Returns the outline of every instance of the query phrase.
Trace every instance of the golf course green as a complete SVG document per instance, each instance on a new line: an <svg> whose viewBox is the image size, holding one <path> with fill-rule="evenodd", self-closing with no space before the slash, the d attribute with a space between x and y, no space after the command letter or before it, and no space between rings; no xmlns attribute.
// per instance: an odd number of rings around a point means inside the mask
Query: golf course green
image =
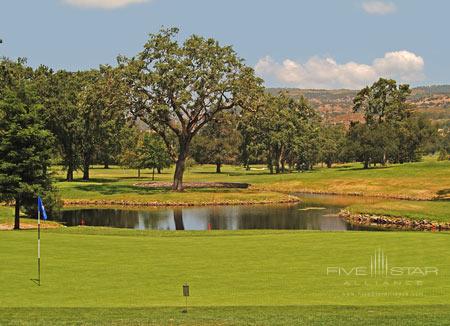
<svg viewBox="0 0 450 326"><path fill-rule="evenodd" d="M239 323L276 324L276 315L284 315L284 321L294 324L302 317L295 313L298 309L317 322L332 323L343 318L351 322L354 317L348 315L352 309L363 313L353 321L357 323L386 309L398 316L413 314L432 321L434 317L421 314L422 309L444 313L436 322L450 322L450 284L449 233L397 232L328 232L274 231L204 231L194 232L121 230L83 227L45 230L42 235L42 283L39 287L31 280L36 277L36 231L0 232L0 259L3 263L0 272L0 281L2 285L0 324L6 323L12 315L16 321L30 322L27 313L38 314L36 320L59 317L69 323L77 310L81 309L80 320L86 323L106 322L118 317L130 321L152 320L156 324L186 323L196 325L200 320L206 324L235 323L225 312L234 309L245 317ZM332 268L342 266L347 273L355 267L369 266L371 257L380 247L392 265L418 268L412 275L378 276L337 275ZM188 304L193 313L181 314L184 301L181 288L187 282L191 289ZM434 268L430 274L423 275L424 267ZM115 309L123 310L119 317L114 313ZM329 312L322 315L321 310ZM206 310L210 313L199 313Z"/></svg>
<svg viewBox="0 0 450 326"><path fill-rule="evenodd" d="M102 228L75 227L44 230L42 234L42 283L40 287L31 279L36 278L36 231L0 232L0 261L5 262L0 269L0 281L2 285L0 300L0 324L44 323L51 321L70 324L75 321L80 324L141 323L174 325L179 324L243 324L267 325L280 324L335 324L344 320L346 324L374 324L407 318L418 318L426 324L442 325L450 322L450 257L447 252L450 245L450 233L400 232L321 232L258 230L254 231L144 231ZM389 266L402 269L402 275L357 275L355 268L369 268L372 256L380 249L389 260ZM190 285L187 314L181 314L185 302L181 292L184 282ZM336 268L343 268L340 275L336 272Z"/></svg>

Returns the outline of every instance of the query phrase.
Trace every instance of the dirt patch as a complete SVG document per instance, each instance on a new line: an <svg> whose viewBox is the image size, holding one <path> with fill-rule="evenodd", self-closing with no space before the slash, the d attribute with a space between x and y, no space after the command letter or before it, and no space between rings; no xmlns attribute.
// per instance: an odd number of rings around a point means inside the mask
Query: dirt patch
<svg viewBox="0 0 450 326"><path fill-rule="evenodd" d="M49 223L51 224L45 223L41 223L41 228L44 229L49 229L62 227L62 225L55 223ZM37 229L37 224L25 223L20 222L20 229L24 230L27 229ZM0 230L12 230L13 228L13 224L0 224Z"/></svg>
<svg viewBox="0 0 450 326"><path fill-rule="evenodd" d="M242 189L246 189L251 185L247 183L223 182L185 182L182 187L186 189L189 188L223 188L232 189L237 188ZM137 183L133 185L135 186L149 188L157 188L172 189L172 182L143 182L141 183Z"/></svg>

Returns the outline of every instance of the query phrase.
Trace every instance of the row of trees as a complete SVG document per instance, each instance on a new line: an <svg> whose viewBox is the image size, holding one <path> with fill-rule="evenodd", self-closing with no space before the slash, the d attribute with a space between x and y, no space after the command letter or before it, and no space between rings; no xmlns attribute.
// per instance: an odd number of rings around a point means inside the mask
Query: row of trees
<svg viewBox="0 0 450 326"><path fill-rule="evenodd" d="M233 163L238 162L249 168L252 163L266 163L271 173L281 173L287 170L310 170L318 163L323 163L330 168L333 163L358 161L363 163L363 167L367 169L370 165L411 162L419 160L424 152L436 150L445 140L427 118L414 112L413 107L405 101L410 93L409 85L397 85L395 81L381 78L371 86L361 90L354 99L354 111L362 113L365 119L361 122L352 122L348 128L342 125L328 125L322 122L316 112L312 109L304 98L295 100L282 93L275 96L264 94L252 109L239 111L235 120L230 116L223 116L219 128L216 122L206 128L194 142L194 158L201 163L215 163L219 173L221 162Z"/></svg>
<svg viewBox="0 0 450 326"><path fill-rule="evenodd" d="M66 180L72 182L74 171L81 168L83 172L83 180L89 180L89 169L94 160L101 161L107 168L113 158L121 152L121 141L127 134L126 126L129 120L126 108L128 101L125 95L124 85L119 78L117 69L107 66L102 66L97 70L92 70L81 72L54 71L46 67L40 67L34 72L33 81L36 85L37 94L45 110L42 117L47 127L56 138L62 165L67 171Z"/></svg>

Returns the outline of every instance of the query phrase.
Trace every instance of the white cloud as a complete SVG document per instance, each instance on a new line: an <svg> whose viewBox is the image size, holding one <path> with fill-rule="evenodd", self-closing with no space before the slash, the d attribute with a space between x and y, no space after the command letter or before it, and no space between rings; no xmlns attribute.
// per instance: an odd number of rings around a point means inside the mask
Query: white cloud
<svg viewBox="0 0 450 326"><path fill-rule="evenodd" d="M367 2L363 2L362 6L363 10L369 14L378 15L384 15L392 13L394 13L397 9L395 4L391 2L375 1L365 1Z"/></svg>
<svg viewBox="0 0 450 326"><path fill-rule="evenodd" d="M377 58L369 65L351 61L346 63L340 64L330 57L321 57L315 56L311 58L304 63L297 62L290 59L286 59L281 63L276 62L269 56L264 57L259 60L255 66L255 70L260 76L271 79L275 79L278 82L287 86L293 86L303 88L345 88L358 89L372 83L381 77L390 78L409 83L419 81L424 79L424 62L423 58L411 52L405 51L388 52L381 58Z"/></svg>
<svg viewBox="0 0 450 326"><path fill-rule="evenodd" d="M148 2L150 0L64 0L65 3L75 6L85 8L90 8L111 9L115 9L127 6L131 4L136 4Z"/></svg>

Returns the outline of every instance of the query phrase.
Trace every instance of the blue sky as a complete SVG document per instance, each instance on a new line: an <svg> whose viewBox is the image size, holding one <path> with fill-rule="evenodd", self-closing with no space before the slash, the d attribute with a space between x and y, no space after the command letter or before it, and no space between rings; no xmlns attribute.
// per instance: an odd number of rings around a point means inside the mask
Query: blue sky
<svg viewBox="0 0 450 326"><path fill-rule="evenodd" d="M229 0L225 1L201 0L2 0L0 4L0 37L4 42L0 47L0 55L11 57L27 57L30 65L35 66L43 64L59 69L79 70L98 66L103 63L114 63L118 54L133 55L140 51L147 38L148 33L157 32L161 26L176 26L181 28L182 37L195 33L216 38L223 44L231 44L240 55L264 77L268 86L336 88L358 88L381 76L390 77L416 85L439 84L450 84L450 45L448 41L450 1L442 0L394 0L390 1L336 0L295 1L291 0Z"/></svg>

